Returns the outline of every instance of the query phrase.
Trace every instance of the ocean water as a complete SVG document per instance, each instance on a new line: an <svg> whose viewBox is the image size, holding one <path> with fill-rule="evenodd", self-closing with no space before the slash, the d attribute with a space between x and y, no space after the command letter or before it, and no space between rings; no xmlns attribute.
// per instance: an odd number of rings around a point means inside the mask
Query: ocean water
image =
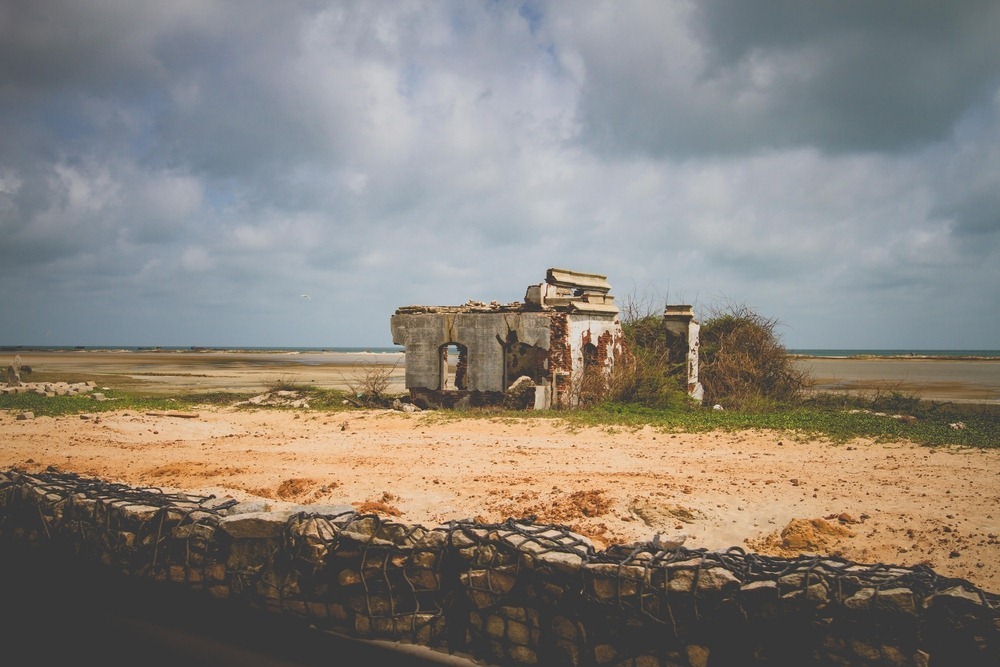
<svg viewBox="0 0 1000 667"><path fill-rule="evenodd" d="M931 358L1000 358L1000 350L952 350L930 349L787 349L788 354L803 356L840 358L865 357Z"/></svg>

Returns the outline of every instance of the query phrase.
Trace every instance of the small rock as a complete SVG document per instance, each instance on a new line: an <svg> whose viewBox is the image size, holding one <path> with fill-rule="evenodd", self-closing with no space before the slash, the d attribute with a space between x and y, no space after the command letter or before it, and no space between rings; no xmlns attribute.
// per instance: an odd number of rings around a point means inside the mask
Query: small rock
<svg viewBox="0 0 1000 667"><path fill-rule="evenodd" d="M16 417L17 420L29 420L34 419L35 416L33 412L29 411L19 413Z"/></svg>
<svg viewBox="0 0 1000 667"><path fill-rule="evenodd" d="M688 535L684 533L680 533L670 537L662 537L660 533L656 533L653 537L652 544L657 547L664 550L676 550L683 546L683 545L688 538Z"/></svg>

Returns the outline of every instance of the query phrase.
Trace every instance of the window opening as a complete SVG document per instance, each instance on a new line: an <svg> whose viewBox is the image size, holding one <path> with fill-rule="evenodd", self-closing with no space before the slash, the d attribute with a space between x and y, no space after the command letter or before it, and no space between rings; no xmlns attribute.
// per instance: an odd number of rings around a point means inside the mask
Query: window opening
<svg viewBox="0 0 1000 667"><path fill-rule="evenodd" d="M440 352L441 357L440 368L440 389L446 391L465 390L468 367L468 355L466 346L450 343L441 347Z"/></svg>

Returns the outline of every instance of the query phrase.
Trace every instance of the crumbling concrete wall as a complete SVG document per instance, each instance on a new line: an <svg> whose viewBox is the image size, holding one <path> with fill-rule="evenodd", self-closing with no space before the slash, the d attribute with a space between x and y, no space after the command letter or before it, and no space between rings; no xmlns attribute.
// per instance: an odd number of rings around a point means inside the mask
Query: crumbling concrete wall
<svg viewBox="0 0 1000 667"><path fill-rule="evenodd" d="M439 406L501 404L510 400L503 393L521 377L529 377L537 388L534 407L574 407L584 401L588 392L599 393L601 377L607 378L626 352L619 312L604 275L549 268L545 282L527 287L524 303L469 302L462 306L411 306L399 308L389 321L394 343L405 347L405 382L412 399ZM683 366L688 394L699 402L704 394L698 378L699 328L690 306L667 306L664 316L664 329L677 342L675 363ZM460 346L461 353L455 386L446 386L447 367L443 352L450 345Z"/></svg>
<svg viewBox="0 0 1000 667"><path fill-rule="evenodd" d="M902 667L994 667L1000 663L1000 596L989 594L963 580L940 577L930 569L858 564L831 557L770 558L734 549L718 552L669 547L655 540L596 552L587 540L565 528L512 519L498 525L461 521L430 529L357 513L349 507L302 507L299 511L267 512L211 497L183 497L52 472L31 475L11 470L0 474L0 548L13 542L59 551L118 570L123 576L159 580L300 619L316 628L359 638L411 643L474 658L486 664L649 667L823 666Z"/></svg>
<svg viewBox="0 0 1000 667"><path fill-rule="evenodd" d="M471 301L462 306L409 306L398 309L389 321L394 343L405 347L405 382L412 398L425 400L430 403L451 405L462 402L502 403L509 387L521 377L528 377L539 389L534 403L537 407L572 406L578 402L580 381L591 364L599 365L604 374L610 373L623 344L618 311L604 276L549 268L545 283L527 287L525 301L506 304ZM445 387L446 360L441 352L451 345L462 346L462 383ZM588 357L588 345L593 345L594 354Z"/></svg>
<svg viewBox="0 0 1000 667"><path fill-rule="evenodd" d="M571 369L560 389L560 404L572 407L578 405L585 390L584 383L592 380L594 374L604 378L610 375L616 362L623 354L625 343L620 323L616 318L610 321L606 318L580 315L568 318L566 326L567 332L567 355L571 360Z"/></svg>
<svg viewBox="0 0 1000 667"><path fill-rule="evenodd" d="M464 382L466 391L503 392L514 378L505 383L505 351L503 345L513 338L522 344L547 350L549 346L549 327L551 314L543 313L499 311L458 311L443 307L411 308L399 309L391 318L390 325L394 342L406 347L405 383L407 388L423 388L441 391L441 349L451 344L466 346L469 360Z"/></svg>

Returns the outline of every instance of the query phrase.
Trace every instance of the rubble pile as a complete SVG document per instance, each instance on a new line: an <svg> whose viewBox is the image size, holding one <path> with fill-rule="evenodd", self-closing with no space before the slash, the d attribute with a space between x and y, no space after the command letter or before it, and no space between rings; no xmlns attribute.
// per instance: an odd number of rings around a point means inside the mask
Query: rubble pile
<svg viewBox="0 0 1000 667"><path fill-rule="evenodd" d="M35 393L50 397L89 394L95 389L96 385L94 381L72 383L62 382L21 382L17 384L0 387L0 394Z"/></svg>
<svg viewBox="0 0 1000 667"><path fill-rule="evenodd" d="M980 666L1000 664L1000 596L987 593L964 580L941 577L929 569L860 564L833 557L772 558L739 550L709 551L657 540L596 551L587 539L561 526L537 525L529 518L494 524L460 521L430 529L360 513L349 506L303 506L279 512L263 512L258 504L124 486L51 470L42 473L0 472L0 544L54 550L119 571L124 577L146 578L298 618L318 629L355 637L417 644L498 665L714 667L743 665Z"/></svg>

